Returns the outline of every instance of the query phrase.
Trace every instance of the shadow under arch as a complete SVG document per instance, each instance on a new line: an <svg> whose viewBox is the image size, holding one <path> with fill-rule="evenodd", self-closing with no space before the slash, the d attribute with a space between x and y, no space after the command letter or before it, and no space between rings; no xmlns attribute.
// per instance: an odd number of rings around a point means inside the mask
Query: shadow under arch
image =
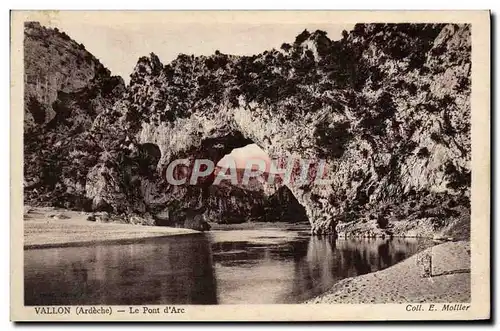
<svg viewBox="0 0 500 331"><path fill-rule="evenodd" d="M247 183L243 183L244 169L236 168L238 185L233 185L229 179L215 182L220 171L227 171L226 167L217 166L221 161L235 150L243 148L249 145L255 145L267 156L267 152L251 139L246 137L240 131L234 130L216 137L205 138L197 145L176 154L175 159L187 160L189 165L180 165L176 167L172 177L177 180L191 178L196 159L210 160L215 165L211 174L198 178L195 184L187 180L184 184L174 187L165 183L166 191L173 192L172 196L177 196L186 200L166 201L166 207L169 211L170 218L176 219L176 224L183 224L187 219L196 217L196 215L206 215L208 219L217 223L241 223L248 220L272 222L280 220L287 220L308 222L306 211L286 184L276 181L270 185L266 184L270 176L269 169L271 158L266 163L266 169L261 178L263 182L257 185L254 177ZM167 178L168 163L160 165L163 179ZM158 225L172 225L172 222L168 223L159 221ZM260 191L254 188L260 184Z"/></svg>

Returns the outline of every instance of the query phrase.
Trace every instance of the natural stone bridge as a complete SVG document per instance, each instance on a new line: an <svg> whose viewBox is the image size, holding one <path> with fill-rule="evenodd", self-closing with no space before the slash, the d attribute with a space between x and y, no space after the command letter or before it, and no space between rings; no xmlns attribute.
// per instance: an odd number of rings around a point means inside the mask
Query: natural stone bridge
<svg viewBox="0 0 500 331"><path fill-rule="evenodd" d="M173 187L160 178L170 161L181 158L212 160L215 164L235 148L255 143L273 159L287 157L299 159L325 160L329 185L304 184L288 186L296 198L305 208L314 234L334 234L337 221L353 221L366 214L391 216L387 208L416 195L421 199L437 193L452 194L469 190L466 179L470 174L469 86L470 50L470 27L465 25L359 25L340 41L331 41L320 31L300 34L291 48L268 51L252 57L238 57L218 53L209 57L181 56L165 67L154 54L140 59L132 75L126 99L115 106L113 112L121 115L118 124L128 127L128 139L135 144L156 144L161 154L156 165L157 178L140 180L139 189L145 205L165 205L169 210L199 206L200 187ZM384 38L401 42L391 49ZM102 123L108 120L104 113Z"/></svg>

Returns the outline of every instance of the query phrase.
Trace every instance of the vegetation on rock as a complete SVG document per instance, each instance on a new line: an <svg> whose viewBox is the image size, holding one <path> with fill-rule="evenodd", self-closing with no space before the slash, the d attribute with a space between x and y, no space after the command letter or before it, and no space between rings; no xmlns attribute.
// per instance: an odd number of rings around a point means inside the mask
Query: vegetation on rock
<svg viewBox="0 0 500 331"><path fill-rule="evenodd" d="M44 28L36 23L27 23L25 33L26 88L25 99L25 201L40 204L62 204L68 208L105 208L115 212L160 213L167 209L174 211L199 206L200 198L206 198L207 187L171 187L162 176L169 161L181 157L204 157L216 162L233 149L254 142L272 157L291 156L306 158L325 159L332 184L328 186L306 185L288 187L304 209L315 233L333 233L337 223L348 220L361 220L376 211L380 229L390 227L392 222L383 206L396 206L411 200L414 204L407 217L411 218L419 213L425 201L436 208L441 200L466 201L470 195L470 24L357 24L352 31L343 33L340 40L330 40L324 31L302 31L292 43L251 56L234 56L217 52L210 56L181 55L165 66L155 54L140 58L130 77L130 84L126 87L80 45L58 31ZM458 218L454 213L440 215L444 228ZM471 213L467 203L462 203L464 214Z"/></svg>

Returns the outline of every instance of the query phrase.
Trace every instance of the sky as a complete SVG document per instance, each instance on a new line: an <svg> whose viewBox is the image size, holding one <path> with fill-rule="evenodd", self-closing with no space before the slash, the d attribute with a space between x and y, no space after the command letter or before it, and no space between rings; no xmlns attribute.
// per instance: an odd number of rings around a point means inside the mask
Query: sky
<svg viewBox="0 0 500 331"><path fill-rule="evenodd" d="M266 163L266 170L269 170L270 162L269 156L256 144L250 144L244 147L233 149L233 151L229 154L219 161L217 165L223 167L233 167L232 161L234 161L234 165L238 168L246 168L247 162L249 160L264 160Z"/></svg>
<svg viewBox="0 0 500 331"><path fill-rule="evenodd" d="M51 27L56 27L65 32L73 39L85 45L86 49L99 59L115 75L121 75L128 84L129 77L139 57L148 55L152 52L158 55L163 64L169 63L180 54L211 55L217 50L223 53L238 55L251 55L275 48L279 48L283 42L291 43L299 33L306 29L312 32L318 29L326 31L330 39L341 39L342 29L351 30L354 24L304 23L291 22L281 23L273 23L268 20L262 23L256 23L251 20L247 19L240 23L229 19L212 19L208 16L198 19L194 18L181 20L178 16L173 16L156 12L146 19L144 15L140 13L105 16L96 12L88 12L84 15L74 12L66 13L43 19L40 24Z"/></svg>
<svg viewBox="0 0 500 331"><path fill-rule="evenodd" d="M297 35L306 29L312 32L318 29L326 31L329 38L335 40L341 39L342 30L351 30L354 24L340 24L332 23L326 19L322 22L306 23L307 16L301 17L304 22L299 23L297 19L291 20L285 16L275 17L271 11L257 17L251 13L235 16L229 12L221 13L190 13L186 14L161 12L55 12L47 14L40 18L40 24L64 31L74 40L85 45L86 49L100 60L103 65L110 69L112 74L121 76L128 85L130 75L139 57L147 55L153 51L159 57L163 64L167 64L180 54L211 55L217 50L223 53L238 55L251 55L275 48L279 48L283 42L292 43ZM231 155L235 159L237 167L244 167L247 158L259 158L269 161L267 155L255 143L232 151ZM218 165L224 165L228 160L226 156Z"/></svg>

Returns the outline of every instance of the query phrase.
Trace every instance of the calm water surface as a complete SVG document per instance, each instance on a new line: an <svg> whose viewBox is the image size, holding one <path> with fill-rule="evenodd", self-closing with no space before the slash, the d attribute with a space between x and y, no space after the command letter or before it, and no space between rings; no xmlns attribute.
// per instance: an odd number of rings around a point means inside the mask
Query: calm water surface
<svg viewBox="0 0 500 331"><path fill-rule="evenodd" d="M80 247L71 247L25 250L25 305L88 305L107 304L111 305L170 304L227 304L250 303L294 303L301 302L325 291L338 281L345 278L368 273L388 267L431 245L428 241L409 239L334 240L326 237L310 237L307 229L270 229L215 231L203 234L150 239L131 244L102 244Z"/></svg>

